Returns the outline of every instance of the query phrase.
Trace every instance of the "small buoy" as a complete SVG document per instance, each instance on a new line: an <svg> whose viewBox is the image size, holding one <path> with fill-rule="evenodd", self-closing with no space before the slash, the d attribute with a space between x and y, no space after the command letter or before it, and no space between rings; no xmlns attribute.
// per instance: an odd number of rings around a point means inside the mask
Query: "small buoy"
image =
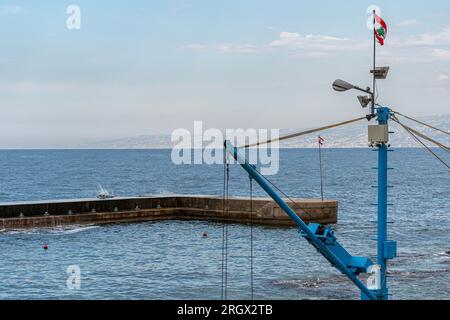
<svg viewBox="0 0 450 320"><path fill-rule="evenodd" d="M203 238L207 238L208 237L208 233L206 232L203 233Z"/></svg>
<svg viewBox="0 0 450 320"><path fill-rule="evenodd" d="M41 247L45 250L48 250L49 248L50 247L46 244Z"/></svg>
<svg viewBox="0 0 450 320"><path fill-rule="evenodd" d="M450 250L445 252L447 253L445 254L450 255Z"/></svg>

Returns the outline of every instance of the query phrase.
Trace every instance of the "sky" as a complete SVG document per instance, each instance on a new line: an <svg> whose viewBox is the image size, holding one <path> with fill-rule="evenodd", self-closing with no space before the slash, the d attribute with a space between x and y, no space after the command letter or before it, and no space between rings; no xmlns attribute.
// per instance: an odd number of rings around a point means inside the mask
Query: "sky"
<svg viewBox="0 0 450 320"><path fill-rule="evenodd" d="M371 85L369 70L372 62L372 33L367 26L369 5L377 5L389 27L385 47L378 46L378 64L391 66L388 79L379 82L379 102L405 114L418 116L450 113L450 2L438 0L333 1L329 0L306 1L292 0L219 0L76 1L0 1L0 148L65 148L97 141L151 134L169 133L178 128L193 130L194 121L202 120L205 128L231 129L236 128L293 129L320 126L358 117L365 114L356 98L357 92L337 93L332 91L330 84L339 77L363 87ZM81 29L67 29L68 5L78 5L81 11Z"/></svg>

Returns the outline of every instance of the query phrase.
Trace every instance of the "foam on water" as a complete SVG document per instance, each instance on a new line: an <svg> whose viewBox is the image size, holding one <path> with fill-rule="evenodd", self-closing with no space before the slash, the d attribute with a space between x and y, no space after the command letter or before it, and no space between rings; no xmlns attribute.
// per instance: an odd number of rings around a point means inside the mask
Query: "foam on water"
<svg viewBox="0 0 450 320"><path fill-rule="evenodd" d="M49 228L42 228L20 229L13 229L5 230L7 229L0 230L1 233L13 235L20 234L28 235L43 234L52 234L56 235L65 234L73 234L94 229L101 227L97 225L72 225L70 226L60 226Z"/></svg>
<svg viewBox="0 0 450 320"><path fill-rule="evenodd" d="M56 234L74 234L86 231L95 229L100 228L100 226L92 225L87 225L82 226L71 226L54 228L49 231Z"/></svg>

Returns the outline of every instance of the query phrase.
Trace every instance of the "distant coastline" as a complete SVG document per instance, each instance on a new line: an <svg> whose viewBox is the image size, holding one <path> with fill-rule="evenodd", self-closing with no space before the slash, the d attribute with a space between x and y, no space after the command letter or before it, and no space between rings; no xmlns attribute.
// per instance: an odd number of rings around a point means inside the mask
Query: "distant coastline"
<svg viewBox="0 0 450 320"><path fill-rule="evenodd" d="M45 146L32 148L18 146L17 148L5 147L0 146L0 150L109 150L144 150L148 149L157 150L172 149L176 144L171 142L171 133L164 134L153 134L130 137L89 142L83 143L49 147ZM325 131L321 134L325 139L325 148L347 149L364 148L368 148L367 135L367 122L361 121L361 122L341 128ZM418 148L417 143L401 128L394 124L390 129L396 133L391 135L391 143L394 148L410 148L414 149ZM289 141L280 144L280 149L312 149L317 148L317 134L313 134ZM450 114L422 117L419 119L437 127L446 130L450 130ZM437 139L447 145L450 145L450 136L446 135L407 121L405 123L415 128L428 135ZM299 129L283 129L279 132L282 135L309 129L307 128L301 128ZM430 148L435 146L429 144Z"/></svg>
<svg viewBox="0 0 450 320"><path fill-rule="evenodd" d="M84 145L75 146L82 149L171 149L175 144L171 142L171 134L159 134L157 135L144 135L113 140L100 141ZM323 132L326 148L365 148L368 146L367 137L367 122L360 122L356 124ZM403 130L394 125L391 127L395 133L391 138L392 145L398 148L418 148L417 143ZM305 137L280 144L280 149L294 149L317 148L317 135L313 134ZM420 119L438 127L450 130L450 114L445 115L427 116ZM439 138L439 140L449 145L450 143L450 137L435 132L427 128L420 128L419 130L433 137ZM282 135L300 131L295 129L283 129L279 132ZM408 123L412 126L418 128L414 123ZM301 128L300 130L305 129L309 128Z"/></svg>

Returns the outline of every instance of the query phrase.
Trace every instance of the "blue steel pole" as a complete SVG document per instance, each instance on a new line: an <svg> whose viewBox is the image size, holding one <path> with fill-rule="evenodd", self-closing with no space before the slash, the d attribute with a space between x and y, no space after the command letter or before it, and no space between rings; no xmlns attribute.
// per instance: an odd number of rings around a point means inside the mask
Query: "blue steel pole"
<svg viewBox="0 0 450 320"><path fill-rule="evenodd" d="M230 151L230 152L233 157L244 169L280 207L297 225L300 229L308 235L314 245L322 251L330 261L342 271L362 292L369 300L377 300L376 294L367 288L355 274L351 272L345 264L319 240L315 234L311 231L307 225L290 207L268 184L260 173L256 170L254 166L250 165L246 159L240 154L237 148L232 145L230 141L225 141L225 149Z"/></svg>
<svg viewBox="0 0 450 320"><path fill-rule="evenodd" d="M386 277L387 261L385 251L385 246L387 239L387 223L388 205L387 201L388 197L387 193L388 187L388 147L385 142L378 146L378 233L377 262L381 269L381 290L377 295L379 300L388 300L387 275ZM391 111L387 108L379 108L377 112L378 118L379 125L387 125Z"/></svg>

